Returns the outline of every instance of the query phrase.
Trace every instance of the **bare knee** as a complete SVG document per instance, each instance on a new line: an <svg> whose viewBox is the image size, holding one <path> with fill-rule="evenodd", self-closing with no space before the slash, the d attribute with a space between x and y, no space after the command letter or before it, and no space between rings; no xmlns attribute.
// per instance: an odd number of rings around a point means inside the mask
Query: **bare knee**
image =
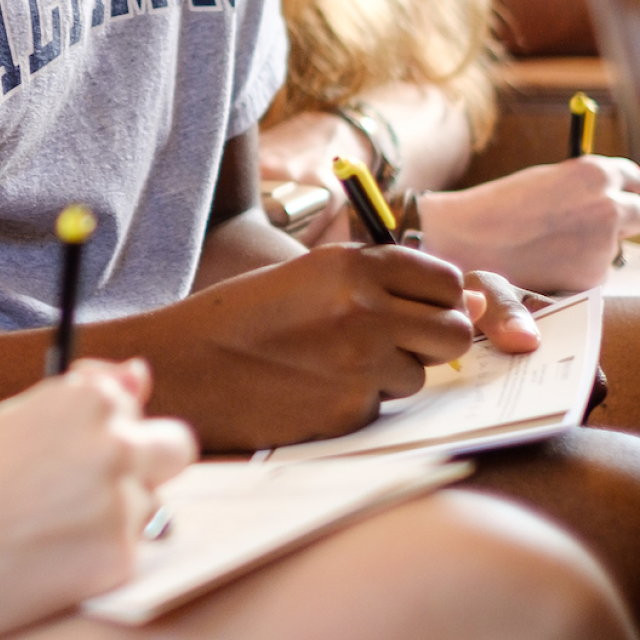
<svg viewBox="0 0 640 640"><path fill-rule="evenodd" d="M636 637L629 615L609 577L592 555L575 539L551 523L514 504L485 495L461 490L450 490L445 493L455 526L461 537L457 544L467 549L467 573L460 576L469 602L476 603L478 620L486 626L486 634L473 637L535 639L630 639ZM474 593L485 590L479 599Z"/></svg>
<svg viewBox="0 0 640 640"><path fill-rule="evenodd" d="M475 640L597 640L632 640L626 615L606 575L577 542L545 521L512 504L471 491L448 489L394 508L345 529L218 591L187 613L198 621L198 629L207 628L207 638L230 640L259 637L265 640L322 640L333 637L354 640L457 640L468 638ZM178 618L176 628L185 640L191 637Z"/></svg>

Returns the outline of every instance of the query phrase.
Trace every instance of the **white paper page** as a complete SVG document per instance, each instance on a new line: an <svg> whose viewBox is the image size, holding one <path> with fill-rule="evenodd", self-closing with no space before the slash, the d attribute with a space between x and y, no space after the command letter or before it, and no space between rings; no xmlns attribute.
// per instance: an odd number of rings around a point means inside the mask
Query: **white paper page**
<svg viewBox="0 0 640 640"><path fill-rule="evenodd" d="M91 616L133 624L141 624L169 609L295 546L375 504L457 480L469 473L472 467L462 464L443 464L440 459L424 456L379 460L356 459L285 465L237 463L202 463L193 465L162 487L160 492L163 503L174 515L169 535L157 540L140 542L134 577L129 583L106 594L85 601L81 609Z"/></svg>
<svg viewBox="0 0 640 640"><path fill-rule="evenodd" d="M276 449L268 460L281 462L340 455L417 443L439 442L456 438L462 443L485 429L552 416L555 423L575 423L580 419L592 386L599 351L602 307L600 292L596 289L555 304L537 315L537 323L542 335L541 347L529 354L511 355L500 353L486 340L475 342L470 351L460 359L462 370L457 372L447 365L428 368L426 385L421 391L409 398L384 403L380 418L367 427L346 436ZM507 442L518 434L503 433L495 442ZM451 451L457 451L456 445L448 445ZM469 450L465 445L459 450Z"/></svg>

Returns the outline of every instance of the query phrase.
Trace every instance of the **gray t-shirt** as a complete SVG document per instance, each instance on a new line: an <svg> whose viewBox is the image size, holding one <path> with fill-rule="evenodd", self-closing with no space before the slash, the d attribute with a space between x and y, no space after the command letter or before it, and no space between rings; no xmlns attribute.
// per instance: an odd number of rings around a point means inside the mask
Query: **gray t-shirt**
<svg viewBox="0 0 640 640"><path fill-rule="evenodd" d="M278 0L25 0L3 3L0 13L0 60L4 73L0 81L0 329L36 327L56 322L61 248L54 234L55 217L68 203L84 202L98 215L98 229L83 251L82 278L77 316L80 322L118 317L171 303L187 295L196 267L225 140L241 133L257 121L285 77L286 40Z"/></svg>

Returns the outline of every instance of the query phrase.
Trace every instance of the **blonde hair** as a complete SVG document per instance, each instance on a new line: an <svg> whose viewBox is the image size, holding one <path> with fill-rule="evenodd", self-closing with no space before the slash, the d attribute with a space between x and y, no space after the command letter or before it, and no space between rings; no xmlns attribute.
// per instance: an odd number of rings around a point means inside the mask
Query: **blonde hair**
<svg viewBox="0 0 640 640"><path fill-rule="evenodd" d="M304 110L325 109L345 103L364 90L393 81L406 81L422 84L431 83L440 86L452 101L462 101L469 118L475 147L479 149L487 142L494 125L496 116L494 67L500 55L492 34L491 0L283 0L282 5L290 40L289 72L281 99L278 103L278 120Z"/></svg>

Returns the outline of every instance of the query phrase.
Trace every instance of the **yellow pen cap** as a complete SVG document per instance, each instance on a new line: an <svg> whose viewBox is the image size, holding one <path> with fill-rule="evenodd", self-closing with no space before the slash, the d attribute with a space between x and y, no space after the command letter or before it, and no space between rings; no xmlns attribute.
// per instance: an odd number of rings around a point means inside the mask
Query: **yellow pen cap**
<svg viewBox="0 0 640 640"><path fill-rule="evenodd" d="M72 204L65 208L59 215L56 222L56 232L59 238L64 242L72 244L79 244L85 242L95 229L97 224L96 217L86 206L78 204Z"/></svg>
<svg viewBox="0 0 640 640"><path fill-rule="evenodd" d="M365 163L358 160L353 160L339 157L334 159L333 164L333 171L335 176L340 180L346 180L353 177L357 178L366 192L379 215L387 228L391 230L396 228L396 221L374 178Z"/></svg>

